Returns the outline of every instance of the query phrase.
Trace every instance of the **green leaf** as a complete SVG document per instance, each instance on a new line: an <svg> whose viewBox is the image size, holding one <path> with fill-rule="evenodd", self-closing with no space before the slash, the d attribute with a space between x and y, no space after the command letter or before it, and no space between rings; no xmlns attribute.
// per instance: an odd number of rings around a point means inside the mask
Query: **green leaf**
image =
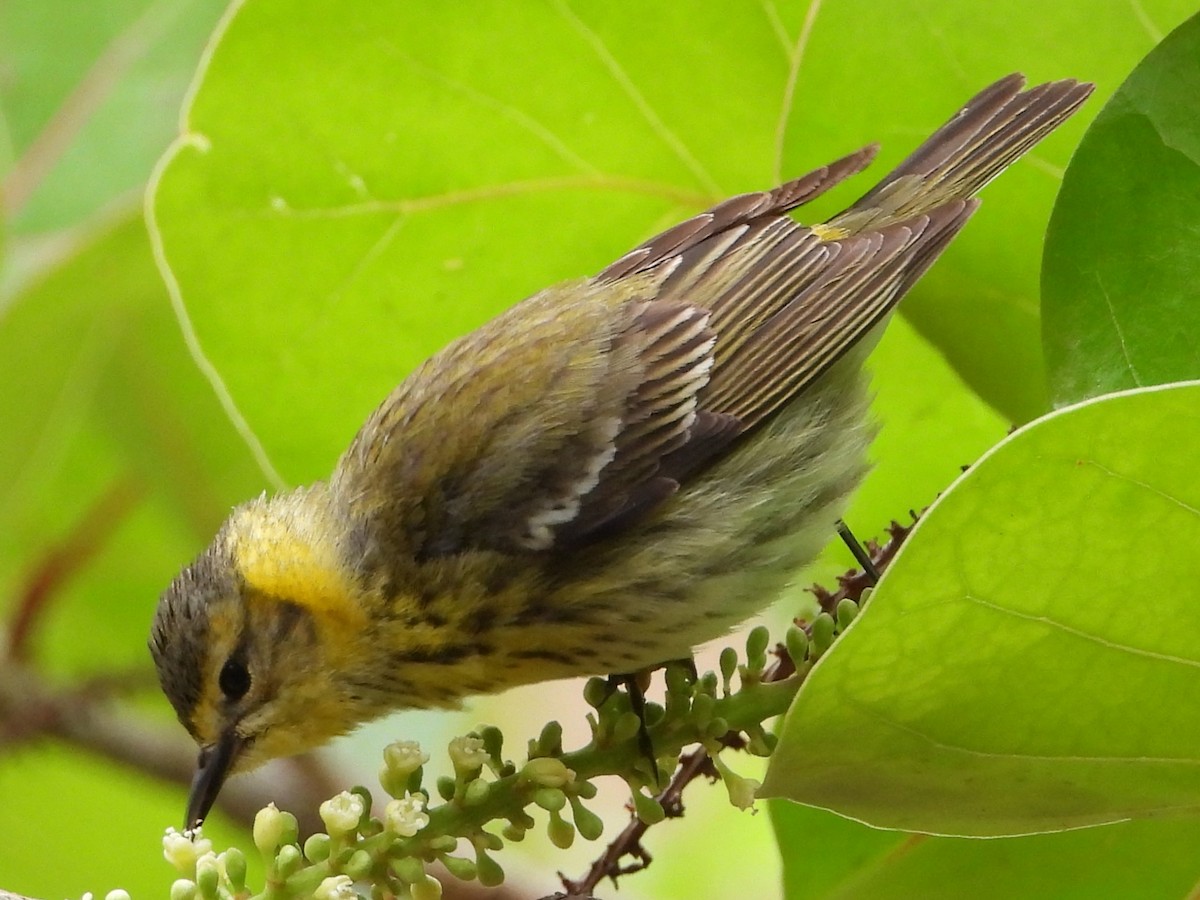
<svg viewBox="0 0 1200 900"><path fill-rule="evenodd" d="M764 792L837 811L877 826L942 834L1001 835L1056 830L1125 819L1200 812L1200 723L1186 698L1200 696L1200 666L1195 637L1200 631L1200 594L1186 578L1155 584L1148 573L1177 571L1181 549L1200 545L1200 482L1195 476L1194 449L1200 439L1200 385L1191 384L1104 397L1045 417L1000 444L938 501L911 537L860 617L832 653L817 666L790 711L766 780Z"/></svg>
<svg viewBox="0 0 1200 900"><path fill-rule="evenodd" d="M847 204L974 93L999 75L1022 67L1035 79L1073 75L1115 82L1155 38L1125 5L1096 15L1093 4L1008 0L965 11L957 0L880 5L860 0L822 6L656 2L640 5L636 17L618 5L547 2L428 5L397 0L339 7L336 16L319 0L249 0L231 17L198 79L183 138L164 162L153 200L153 221L195 335L225 389L285 481L322 478L372 407L420 360L484 319L555 280L592 273L646 235L729 193L768 186L875 139L885 141L885 163L837 196ZM1035 291L1038 241L1068 151L1083 119L1070 124L987 191L987 207L914 297L908 313L981 394L1011 418L1025 419L1046 408ZM1158 26L1178 21L1188 4L1163 1L1146 7ZM1086 9L1091 36L1103 45L1068 40Z"/></svg>
<svg viewBox="0 0 1200 900"><path fill-rule="evenodd" d="M1105 107L1088 132L1068 170L1047 238L1043 288L1044 345L1054 401L1063 404L1121 389L1200 377L1200 234L1195 227L1200 194L1200 24L1199 15L1178 28L1142 62Z"/></svg>
<svg viewBox="0 0 1200 900"><path fill-rule="evenodd" d="M1196 881L1195 848L1200 840L1200 821L1136 821L1099 828L998 840L941 838L875 830L824 811L774 801L769 805L783 860L784 894L789 900L908 900L917 896L925 900L1009 900L1014 897L1065 900L1125 900L1131 898L1173 900L1187 896Z"/></svg>

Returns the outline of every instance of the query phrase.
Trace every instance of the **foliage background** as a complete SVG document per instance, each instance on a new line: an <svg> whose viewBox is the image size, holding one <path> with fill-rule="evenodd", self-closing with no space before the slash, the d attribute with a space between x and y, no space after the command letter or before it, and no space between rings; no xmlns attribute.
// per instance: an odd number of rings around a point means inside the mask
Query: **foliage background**
<svg viewBox="0 0 1200 900"><path fill-rule="evenodd" d="M0 590L11 615L68 534L84 532L93 555L66 548L82 564L46 605L30 649L40 672L66 687L92 675L148 671L143 635L159 589L203 545L230 505L271 485L321 477L374 403L423 356L542 284L592 271L649 233L728 193L766 186L875 139L883 142L882 172L979 87L1014 69L1036 80L1071 76L1098 82L1098 95L1080 115L988 190L982 214L913 295L873 358L883 432L874 450L878 464L848 520L864 534L928 502L1009 428L1083 392L1046 376L1038 302L1039 247L1062 170L1084 127L1137 62L1194 8L1189 2L999 2L981 8L956 2L692 3L607 4L377 3L351 11L317 1L249 0L232 20L184 125L190 135L164 172L152 210L195 337L228 395L219 398L188 352L143 226L138 194L175 131L180 104L223 4L198 0L77 4L65 0L10 0L0 8L0 91L5 169L5 263L0 313ZM959 896L984 884L1007 896L1183 896L1195 880L1195 823L1160 820L1002 841L927 839L873 830L820 811L774 803L771 814L786 846L782 871L789 897ZM38 734L37 722L0 720L0 886L34 895L63 896L120 885L144 896L162 892L172 876L158 858L158 836L182 811L182 791ZM653 835L654 867L622 885L623 896L684 896L778 883L780 863L768 816L738 816L713 790L696 796L687 818ZM401 735L433 745L483 719L501 722L512 741L541 725L529 710L566 710L578 688L551 684L471 706L463 716L406 715L363 732L331 750L333 763L368 781L382 742ZM509 873L548 893L554 869L576 872L599 848L577 847L570 859L537 845ZM171 734L170 714L151 686L126 701ZM47 864L70 831L72 866ZM826 578L844 561L832 558L814 574ZM237 833L214 822L217 844ZM614 794L610 835L622 819Z"/></svg>

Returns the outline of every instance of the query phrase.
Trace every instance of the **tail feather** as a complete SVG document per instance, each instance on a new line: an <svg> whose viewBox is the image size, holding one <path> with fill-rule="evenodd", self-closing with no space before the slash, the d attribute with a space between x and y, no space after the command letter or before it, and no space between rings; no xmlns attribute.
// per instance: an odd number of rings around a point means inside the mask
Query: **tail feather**
<svg viewBox="0 0 1200 900"><path fill-rule="evenodd" d="M827 223L853 233L884 226L916 216L951 201L970 197L1072 114L1092 92L1093 85L1070 79L1047 83L1022 91L1024 76L1014 73L985 88L879 183L845 211Z"/></svg>

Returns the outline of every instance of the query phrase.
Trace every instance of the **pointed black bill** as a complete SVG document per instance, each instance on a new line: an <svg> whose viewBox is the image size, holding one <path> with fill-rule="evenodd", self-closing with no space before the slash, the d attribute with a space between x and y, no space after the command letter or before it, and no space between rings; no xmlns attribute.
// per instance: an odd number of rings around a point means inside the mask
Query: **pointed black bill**
<svg viewBox="0 0 1200 900"><path fill-rule="evenodd" d="M191 784L184 827L185 831L194 829L204 821L213 805L225 780L245 745L245 740L231 729L222 735L216 743L204 747L200 750L196 771Z"/></svg>

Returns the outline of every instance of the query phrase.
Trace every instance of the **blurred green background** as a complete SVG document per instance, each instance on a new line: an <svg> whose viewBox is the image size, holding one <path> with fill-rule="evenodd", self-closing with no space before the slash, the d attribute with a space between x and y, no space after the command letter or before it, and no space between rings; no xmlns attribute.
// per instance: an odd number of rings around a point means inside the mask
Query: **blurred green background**
<svg viewBox="0 0 1200 900"><path fill-rule="evenodd" d="M158 262L143 222L142 195L155 164L181 130L181 108L225 5L209 0L8 0L0 6L0 149L5 209L0 324L0 586L10 654L0 674L0 888L51 898L123 886L137 896L163 896L173 876L159 854L162 829L180 820L185 789L111 757L130 754L120 736L164 742L161 759L187 759L191 747L155 688L144 637L159 590L204 545L232 504L274 486L322 477L372 406L418 361L461 332L550 281L592 272L651 232L729 193L769 186L874 139L884 143L879 170L895 162L978 88L1015 69L1036 80L1070 76L1097 82L1097 99L989 190L982 213L914 294L872 359L882 433L873 451L878 464L847 519L864 536L924 505L1007 430L1063 398L1046 383L1038 300L1040 247L1062 172L1086 125L1139 60L1195 8L1188 2L894 2L731 2L371 4L247 0L211 56L151 206L161 240ZM789 849L781 860L768 815L737 814L717 790L694 789L687 817L651 833L652 868L621 883L624 898L783 894L795 897L960 896L984 882L1000 896L1182 896L1196 880L1194 828L1156 821L997 843L918 838L874 831L820 811L771 805ZM372 782L381 744L406 736L436 748L481 720L500 723L514 746L541 727L536 711L552 709L571 735L582 736L577 685L555 683L471 703L463 714L403 714L338 743L322 759L339 780ZM580 843L566 855L535 839L504 854L518 896L552 893L555 870L578 874L600 849ZM218 817L205 830L217 845L249 844L235 821ZM610 836L624 822L617 788L606 795ZM826 581L847 562L835 552L807 578ZM1129 884L1113 874L1128 859L1144 861ZM159 271L164 258L179 286L173 299ZM787 621L799 594L765 619ZM849 202L866 183L841 191L830 204Z"/></svg>

